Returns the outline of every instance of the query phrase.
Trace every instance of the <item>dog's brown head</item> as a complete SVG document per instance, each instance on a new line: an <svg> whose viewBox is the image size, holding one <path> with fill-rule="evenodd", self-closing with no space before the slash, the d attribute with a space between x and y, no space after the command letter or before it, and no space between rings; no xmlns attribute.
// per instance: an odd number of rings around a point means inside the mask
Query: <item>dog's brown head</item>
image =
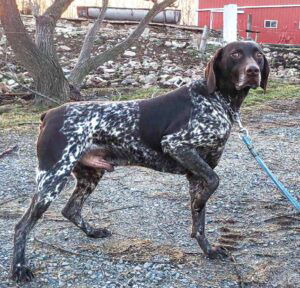
<svg viewBox="0 0 300 288"><path fill-rule="evenodd" d="M234 90L239 91L245 89L256 88L259 86L266 90L267 83L269 72L269 67L268 62L262 51L261 47L254 42L250 41L241 42L237 41L228 44L224 47L217 50L214 56L208 64L205 71L205 75L207 82L208 92L213 93L217 88L221 90L223 86L228 90Z"/></svg>

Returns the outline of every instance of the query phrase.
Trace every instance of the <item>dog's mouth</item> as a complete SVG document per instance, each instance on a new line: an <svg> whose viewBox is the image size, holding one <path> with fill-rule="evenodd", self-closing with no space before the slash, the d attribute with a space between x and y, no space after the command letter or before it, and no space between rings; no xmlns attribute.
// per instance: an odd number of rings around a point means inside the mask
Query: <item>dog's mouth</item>
<svg viewBox="0 0 300 288"><path fill-rule="evenodd" d="M246 79L246 81L241 82L237 82L235 85L236 90L238 90L238 91L243 89L247 87L254 89L256 89L259 85L259 77L257 77L253 78Z"/></svg>

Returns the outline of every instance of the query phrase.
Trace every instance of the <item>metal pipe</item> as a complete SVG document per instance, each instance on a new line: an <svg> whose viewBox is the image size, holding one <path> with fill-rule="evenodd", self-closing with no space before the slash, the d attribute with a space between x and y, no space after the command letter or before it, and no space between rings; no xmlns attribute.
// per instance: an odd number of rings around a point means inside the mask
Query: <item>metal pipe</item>
<svg viewBox="0 0 300 288"><path fill-rule="evenodd" d="M146 15L149 11L149 9L127 8L115 8L111 7L107 9L104 20L121 21L133 21L138 22L142 20ZM157 23L178 24L181 18L181 10L164 10L156 15L151 22ZM77 11L78 17L89 18L97 18L102 8L96 7L78 6Z"/></svg>

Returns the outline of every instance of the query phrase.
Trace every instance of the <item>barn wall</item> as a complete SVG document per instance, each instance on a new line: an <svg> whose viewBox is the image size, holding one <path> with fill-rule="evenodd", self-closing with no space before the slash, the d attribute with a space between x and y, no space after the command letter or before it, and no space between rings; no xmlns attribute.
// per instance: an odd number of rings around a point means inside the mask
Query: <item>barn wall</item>
<svg viewBox="0 0 300 288"><path fill-rule="evenodd" d="M243 13L238 13L238 31L239 35L245 38L246 36L247 18L250 13L252 16L252 30L261 32L257 36L257 41L262 43L285 44L300 44L300 7L271 7L267 8L247 8L239 9L245 12ZM299 0L251 0L247 1L237 0L199 0L199 9L214 8L223 8L224 5L229 4L238 4L238 7L243 6L278 5L284 5L300 4ZM209 26L212 22L212 29L220 30L223 29L223 13L221 12L199 11L198 24L201 28L205 25ZM264 27L264 20L278 20L278 27L274 29ZM255 35L252 34L252 39L255 39Z"/></svg>
<svg viewBox="0 0 300 288"><path fill-rule="evenodd" d="M181 23L179 24L186 25L197 25L197 12L198 4L197 0L177 0L176 5L176 9L180 9L182 14ZM153 4L149 1L141 0L133 0L129 1L123 0L109 0L109 7L114 7L137 8L151 8ZM102 0L75 0L69 7L66 11L62 16L68 18L77 18L77 13L76 6L102 6ZM42 12L53 3L54 0L35 0L40 6ZM28 0L17 0L20 9L30 1Z"/></svg>
<svg viewBox="0 0 300 288"><path fill-rule="evenodd" d="M219 8L225 6L223 5L232 4L236 4L239 6L252 6L273 5L283 5L300 4L298 0L246 0L248 1L242 0L198 0L199 6L199 8L203 9L204 8Z"/></svg>

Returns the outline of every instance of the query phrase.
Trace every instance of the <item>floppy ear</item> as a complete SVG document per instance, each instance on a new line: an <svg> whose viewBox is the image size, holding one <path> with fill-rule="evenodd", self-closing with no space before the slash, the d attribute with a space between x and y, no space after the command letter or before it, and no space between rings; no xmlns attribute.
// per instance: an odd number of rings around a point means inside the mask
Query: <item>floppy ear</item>
<svg viewBox="0 0 300 288"><path fill-rule="evenodd" d="M205 69L205 76L207 84L208 93L210 94L216 91L216 78L214 68L215 70L215 64L219 59L221 56L222 52L222 48L218 49L212 59L210 60Z"/></svg>
<svg viewBox="0 0 300 288"><path fill-rule="evenodd" d="M266 92L266 90L268 79L269 73L270 71L268 62L265 56L263 56L264 60L264 64L263 68L261 72L261 80L260 87L263 88L264 92Z"/></svg>

